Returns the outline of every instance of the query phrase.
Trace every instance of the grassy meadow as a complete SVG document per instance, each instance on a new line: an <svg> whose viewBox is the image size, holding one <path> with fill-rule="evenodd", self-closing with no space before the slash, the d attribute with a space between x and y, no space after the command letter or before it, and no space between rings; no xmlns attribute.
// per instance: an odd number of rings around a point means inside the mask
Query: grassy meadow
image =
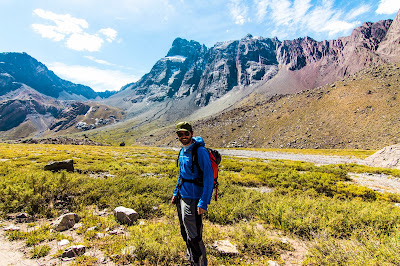
<svg viewBox="0 0 400 266"><path fill-rule="evenodd" d="M266 265L269 259L281 263L290 262L290 254L297 253L299 243L307 247L301 258L303 265L399 265L400 233L400 208L395 205L400 199L398 194L381 193L350 183L348 172L384 173L400 178L400 171L352 165L340 165L318 166L304 162L223 157L219 178L220 186L218 201L213 200L205 217L204 241L208 247L210 265ZM0 144L0 212L4 219L11 213L26 212L38 218L53 219L67 210L79 213L83 225L78 231L80 239L69 239L74 243L98 248L113 261L120 264L157 265L180 265L185 263L185 245L181 238L175 208L170 201L177 177L176 151L158 148L141 147ZM39 225L34 222L28 225L35 230L8 233L9 240L23 240L30 249L32 259L50 255L49 242L55 239L69 238L62 233L53 233L49 224ZM111 229L120 227L112 215L100 217L94 213L105 208L110 212L119 205L135 209L141 217L134 226L124 226L127 233L122 235L108 235L100 239L95 237L96 233L105 233ZM55 173L42 170L49 161L73 159L76 171ZM239 254L235 256L223 256L211 247L214 242L226 239L237 246ZM95 265L98 258L90 255L84 255L74 260L73 265ZM258 188L272 188L272 192L264 193ZM95 226L95 230L86 230ZM347 151L353 155L357 152Z"/></svg>

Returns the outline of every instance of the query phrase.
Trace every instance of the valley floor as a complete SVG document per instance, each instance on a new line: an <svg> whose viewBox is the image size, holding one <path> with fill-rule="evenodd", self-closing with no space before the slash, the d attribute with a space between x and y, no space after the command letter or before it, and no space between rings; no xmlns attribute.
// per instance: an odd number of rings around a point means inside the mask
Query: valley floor
<svg viewBox="0 0 400 266"><path fill-rule="evenodd" d="M354 164L367 165L363 159L347 156L322 155L312 154L304 154L285 152L248 150L240 149L236 150L232 149L218 149L223 156L227 156L247 158L259 158L269 160L285 160L310 162L317 165L334 164ZM4 231L1 228L0 235L0 265L16 265L20 266L27 265L40 265L47 264L49 261L27 259L23 243L19 241L10 241L6 239ZM379 174L365 173L361 174L349 173L350 181L355 183L372 189L379 192L400 193L400 179L383 174ZM295 250L282 256L287 265L300 265L307 251L305 244L288 238L289 242L296 241L291 244L295 247ZM57 261L57 265L66 265L69 263Z"/></svg>

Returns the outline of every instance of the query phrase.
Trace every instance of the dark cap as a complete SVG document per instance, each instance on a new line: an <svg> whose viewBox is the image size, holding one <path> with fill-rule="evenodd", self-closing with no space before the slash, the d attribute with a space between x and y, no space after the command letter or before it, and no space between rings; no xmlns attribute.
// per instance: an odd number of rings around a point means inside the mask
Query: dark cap
<svg viewBox="0 0 400 266"><path fill-rule="evenodd" d="M192 132L192 126L187 122L181 122L177 124L176 127L176 132L181 131L188 131Z"/></svg>

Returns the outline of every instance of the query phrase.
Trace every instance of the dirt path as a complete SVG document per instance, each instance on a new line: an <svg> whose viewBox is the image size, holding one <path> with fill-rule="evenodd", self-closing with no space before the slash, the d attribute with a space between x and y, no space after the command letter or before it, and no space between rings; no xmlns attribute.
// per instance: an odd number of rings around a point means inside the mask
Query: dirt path
<svg viewBox="0 0 400 266"><path fill-rule="evenodd" d="M22 251L26 243L19 241L9 241L5 236L3 229L1 227L0 236L0 266L36 266L40 264L35 261L31 259L27 259Z"/></svg>

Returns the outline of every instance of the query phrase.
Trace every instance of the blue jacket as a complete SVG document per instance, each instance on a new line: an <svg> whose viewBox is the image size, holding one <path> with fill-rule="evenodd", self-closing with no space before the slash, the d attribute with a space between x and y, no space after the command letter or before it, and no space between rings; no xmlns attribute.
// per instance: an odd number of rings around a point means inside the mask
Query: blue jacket
<svg viewBox="0 0 400 266"><path fill-rule="evenodd" d="M214 177L208 151L204 147L205 143L201 137L194 137L193 140L202 146L197 149L198 162L200 167L203 171L203 182L204 186L202 187L192 183L186 182L181 183L181 178L188 179L194 179L199 177L199 172L196 165L193 168L193 173L192 170L192 149L195 144L194 143L187 147L182 148L180 152L178 161L179 167L179 177L173 195L177 196L179 192L182 198L193 199L199 199L198 207L206 210L210 202L212 195L214 183Z"/></svg>

